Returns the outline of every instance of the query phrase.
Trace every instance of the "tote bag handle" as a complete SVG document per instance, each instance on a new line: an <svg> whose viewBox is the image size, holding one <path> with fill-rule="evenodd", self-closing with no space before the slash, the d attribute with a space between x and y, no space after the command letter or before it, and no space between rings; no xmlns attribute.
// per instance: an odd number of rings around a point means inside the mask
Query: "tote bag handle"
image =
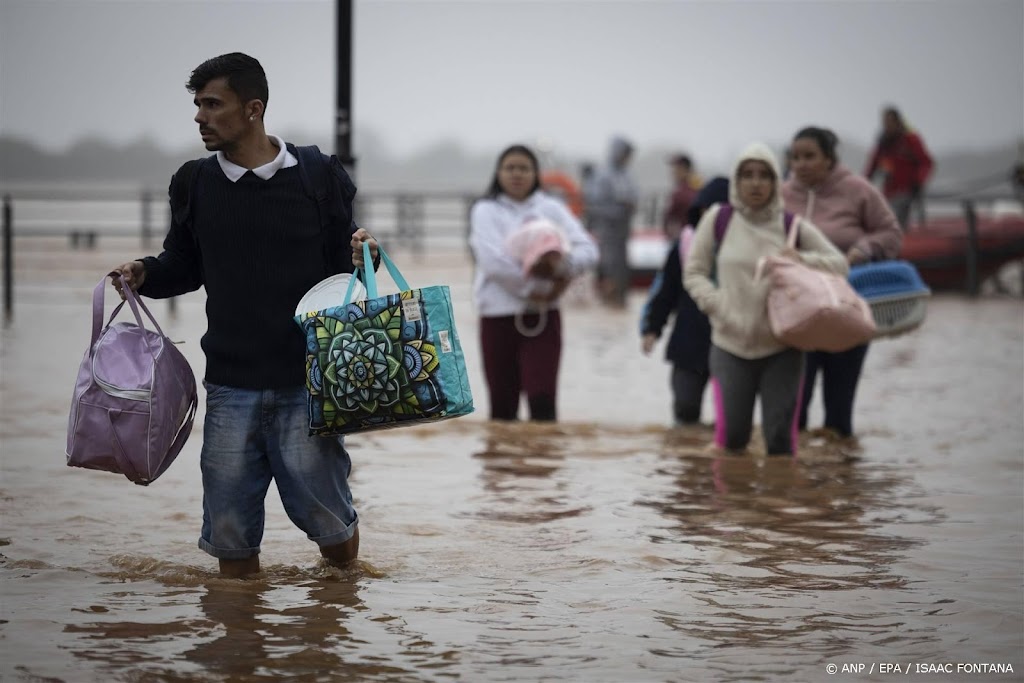
<svg viewBox="0 0 1024 683"><path fill-rule="evenodd" d="M366 286L367 294L367 299L374 299L378 297L378 292L376 274L372 267L366 269L365 264L372 264L369 246L367 242L362 242L364 268L355 268L355 275L363 280ZM401 291L406 291L411 289L406 280L381 245L378 245L378 253L390 276ZM356 278L352 277L349 282L344 299L344 305L350 304Z"/></svg>

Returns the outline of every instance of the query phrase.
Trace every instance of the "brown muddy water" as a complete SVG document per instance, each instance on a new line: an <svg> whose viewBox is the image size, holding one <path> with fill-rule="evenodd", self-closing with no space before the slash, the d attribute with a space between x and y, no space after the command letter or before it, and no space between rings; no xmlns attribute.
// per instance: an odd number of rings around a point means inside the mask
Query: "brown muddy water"
<svg viewBox="0 0 1024 683"><path fill-rule="evenodd" d="M636 294L625 312L607 312L575 294L566 310L559 425L489 425L470 294L470 267L461 253L434 254L423 263L395 254L413 286L451 285L478 405L477 414L445 423L349 438L354 468L351 482L361 518L362 555L356 568L343 572L320 565L315 547L288 521L272 488L262 555L264 573L250 582L217 578L215 561L196 548L201 516L198 428L171 469L151 487L137 487L118 475L67 468L63 452L69 399L89 330L90 289L106 268L138 252L131 242L107 245L104 252L67 252L61 242L19 240L15 320L2 333L0 529L0 679L15 681L866 681L908 676L918 681L1024 680L1024 305L1018 297L935 295L925 325L913 334L874 343L867 359L856 416L860 447L808 436L797 460L715 456L709 428L670 429L667 366L660 358L640 355L636 322L643 295ZM202 295L181 298L175 318L162 301L151 306L169 336L178 340L201 376Z"/></svg>

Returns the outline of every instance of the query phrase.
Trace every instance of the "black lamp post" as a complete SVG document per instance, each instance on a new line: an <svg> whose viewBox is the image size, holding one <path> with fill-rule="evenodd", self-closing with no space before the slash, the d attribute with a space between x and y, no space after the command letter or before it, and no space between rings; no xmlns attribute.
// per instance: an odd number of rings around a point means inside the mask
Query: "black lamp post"
<svg viewBox="0 0 1024 683"><path fill-rule="evenodd" d="M352 16L354 0L337 0L336 58L337 62L336 77L335 152L351 176L355 177L355 159L352 154L352 111L351 107L352 63Z"/></svg>

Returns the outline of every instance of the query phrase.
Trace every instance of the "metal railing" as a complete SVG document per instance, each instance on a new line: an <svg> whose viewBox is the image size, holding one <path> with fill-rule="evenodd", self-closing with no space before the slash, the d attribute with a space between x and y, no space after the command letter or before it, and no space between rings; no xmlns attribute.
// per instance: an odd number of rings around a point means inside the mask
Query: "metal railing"
<svg viewBox="0 0 1024 683"><path fill-rule="evenodd" d="M4 319L9 323L13 318L15 237L66 236L72 249L96 249L102 237L138 235L143 249L154 249L155 236L164 234L169 226L169 209L165 195L146 189L140 191L94 190L50 190L6 192L3 197L2 216ZM380 192L358 194L354 208L358 223L366 226L393 251L407 251L416 257L422 257L434 247L465 248L469 227L469 212L478 195L462 192ZM979 292L977 205L1012 198L1008 195L978 195L973 196L951 195L928 196L925 201L941 203L964 218L966 233L965 261L967 276L964 285L969 295L976 296ZM650 193L642 198L634 226L652 228L658 225L665 199L662 193ZM17 210L20 203L29 215L18 217Z"/></svg>
<svg viewBox="0 0 1024 683"><path fill-rule="evenodd" d="M170 225L170 213L166 195L146 189L140 191L95 189L41 189L4 192L2 200L3 282L4 319L9 323L13 318L15 279L14 255L16 239L39 237L66 237L72 250L96 250L103 239L137 236L143 250L154 251ZM357 194L354 211L358 224L367 226L393 252L405 251L420 259L432 248L465 248L470 210L478 195L459 192L379 192Z"/></svg>

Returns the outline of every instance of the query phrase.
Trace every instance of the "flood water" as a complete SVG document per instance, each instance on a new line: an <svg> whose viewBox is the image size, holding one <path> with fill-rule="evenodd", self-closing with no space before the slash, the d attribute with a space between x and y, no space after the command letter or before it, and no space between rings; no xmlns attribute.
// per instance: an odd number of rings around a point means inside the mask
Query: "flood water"
<svg viewBox="0 0 1024 683"><path fill-rule="evenodd" d="M247 581L218 579L215 561L196 548L201 518L200 450L202 416L177 462L151 487L137 487L118 475L65 467L64 444L70 395L89 333L91 288L107 268L139 253L131 241L106 245L103 252L68 252L62 243L37 239L18 242L16 317L2 332L0 530L0 679L16 681L748 681L891 680L895 664L915 680L1024 680L1024 305L1019 297L935 295L925 325L913 334L874 343L867 359L856 414L859 446L806 436L798 459L715 455L710 428L670 429L668 367L660 356L641 356L636 325L643 294L635 294L626 312L610 312L575 297L563 313L565 336L558 425L489 424L470 291L470 265L461 252L434 254L421 263L400 252L394 255L412 286L451 285L478 406L477 414L444 423L350 437L353 489L361 519L361 555L357 566L344 572L321 565L314 545L288 521L272 486L259 577ZM163 301L150 307L201 377L204 365L198 341L205 326L202 296L180 298L174 318ZM814 402L811 423L820 423L820 402Z"/></svg>

